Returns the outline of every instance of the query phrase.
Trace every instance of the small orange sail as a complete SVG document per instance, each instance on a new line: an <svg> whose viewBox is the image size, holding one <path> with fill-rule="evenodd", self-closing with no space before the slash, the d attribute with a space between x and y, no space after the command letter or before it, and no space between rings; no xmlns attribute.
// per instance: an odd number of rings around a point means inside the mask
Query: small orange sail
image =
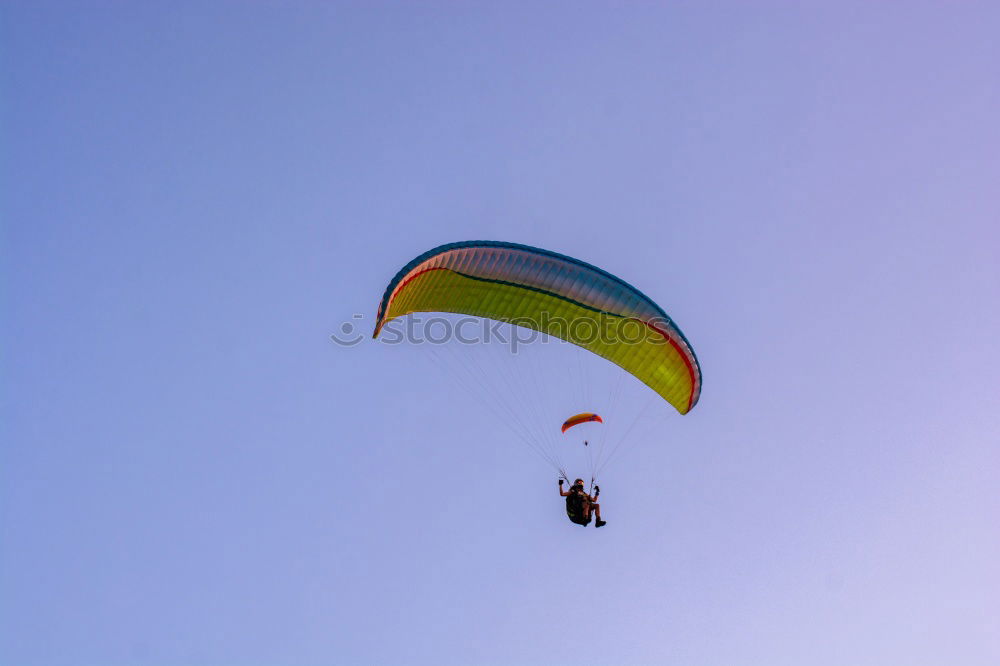
<svg viewBox="0 0 1000 666"><path fill-rule="evenodd" d="M562 432L565 433L570 428L579 424L587 422L596 422L603 423L602 417L594 413L581 413L567 419L562 426Z"/></svg>

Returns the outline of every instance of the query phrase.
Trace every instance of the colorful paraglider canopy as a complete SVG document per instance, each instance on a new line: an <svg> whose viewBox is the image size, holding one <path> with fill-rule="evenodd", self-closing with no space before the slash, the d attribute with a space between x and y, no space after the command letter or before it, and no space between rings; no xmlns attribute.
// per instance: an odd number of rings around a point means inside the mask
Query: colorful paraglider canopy
<svg viewBox="0 0 1000 666"><path fill-rule="evenodd" d="M571 417L564 422L562 426L562 432L565 433L570 428L579 424L589 422L594 422L603 423L602 417L594 413L581 413Z"/></svg>
<svg viewBox="0 0 1000 666"><path fill-rule="evenodd" d="M701 389L701 369L690 343L662 308L626 281L581 260L525 245L492 241L469 241L439 246L417 257L404 266L390 282L379 305L374 337L393 319L417 312L441 312L479 316L532 329L569 341L620 366L655 391L684 415L697 403Z"/></svg>

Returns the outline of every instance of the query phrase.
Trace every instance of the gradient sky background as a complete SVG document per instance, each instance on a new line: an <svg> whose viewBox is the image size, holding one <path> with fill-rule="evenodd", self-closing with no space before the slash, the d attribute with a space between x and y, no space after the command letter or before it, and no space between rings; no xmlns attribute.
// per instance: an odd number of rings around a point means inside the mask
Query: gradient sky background
<svg viewBox="0 0 1000 666"><path fill-rule="evenodd" d="M4 3L1 12L3 442L0 461L0 663L22 666L419 664L982 665L1000 663L1000 122L1000 7L995 3L470 3ZM436 244L475 238L517 241L574 255L623 276L663 305L693 342L705 372L703 399L689 416L671 418L605 481L606 530L580 529L566 522L550 470L533 458L476 402L400 348L371 343L340 349L328 337L358 312L366 334L386 282L403 263Z"/></svg>

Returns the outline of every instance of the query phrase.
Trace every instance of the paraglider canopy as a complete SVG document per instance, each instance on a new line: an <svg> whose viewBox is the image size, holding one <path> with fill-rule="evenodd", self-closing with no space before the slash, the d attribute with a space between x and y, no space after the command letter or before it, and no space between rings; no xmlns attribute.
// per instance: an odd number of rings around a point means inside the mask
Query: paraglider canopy
<svg viewBox="0 0 1000 666"><path fill-rule="evenodd" d="M470 241L439 246L413 259L397 273L386 288L379 308L373 337L377 337L387 322L415 312L438 312L470 315L506 322L566 340L612 362L651 388L684 415L697 404L701 389L701 372L695 353L678 327L657 304L620 278L578 259L525 245L493 241Z"/></svg>
<svg viewBox="0 0 1000 666"><path fill-rule="evenodd" d="M594 413L581 413L571 417L564 422L561 429L563 433L574 426L588 422L594 422L603 423L603 419L598 415Z"/></svg>

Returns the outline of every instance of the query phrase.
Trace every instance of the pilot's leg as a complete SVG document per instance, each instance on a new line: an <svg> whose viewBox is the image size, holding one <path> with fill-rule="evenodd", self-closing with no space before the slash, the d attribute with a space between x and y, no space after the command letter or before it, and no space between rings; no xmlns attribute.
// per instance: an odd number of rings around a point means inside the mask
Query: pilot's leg
<svg viewBox="0 0 1000 666"><path fill-rule="evenodd" d="M607 522L602 520L600 512L600 505L597 503L592 503L592 507L594 511L596 518L595 527L603 527Z"/></svg>

